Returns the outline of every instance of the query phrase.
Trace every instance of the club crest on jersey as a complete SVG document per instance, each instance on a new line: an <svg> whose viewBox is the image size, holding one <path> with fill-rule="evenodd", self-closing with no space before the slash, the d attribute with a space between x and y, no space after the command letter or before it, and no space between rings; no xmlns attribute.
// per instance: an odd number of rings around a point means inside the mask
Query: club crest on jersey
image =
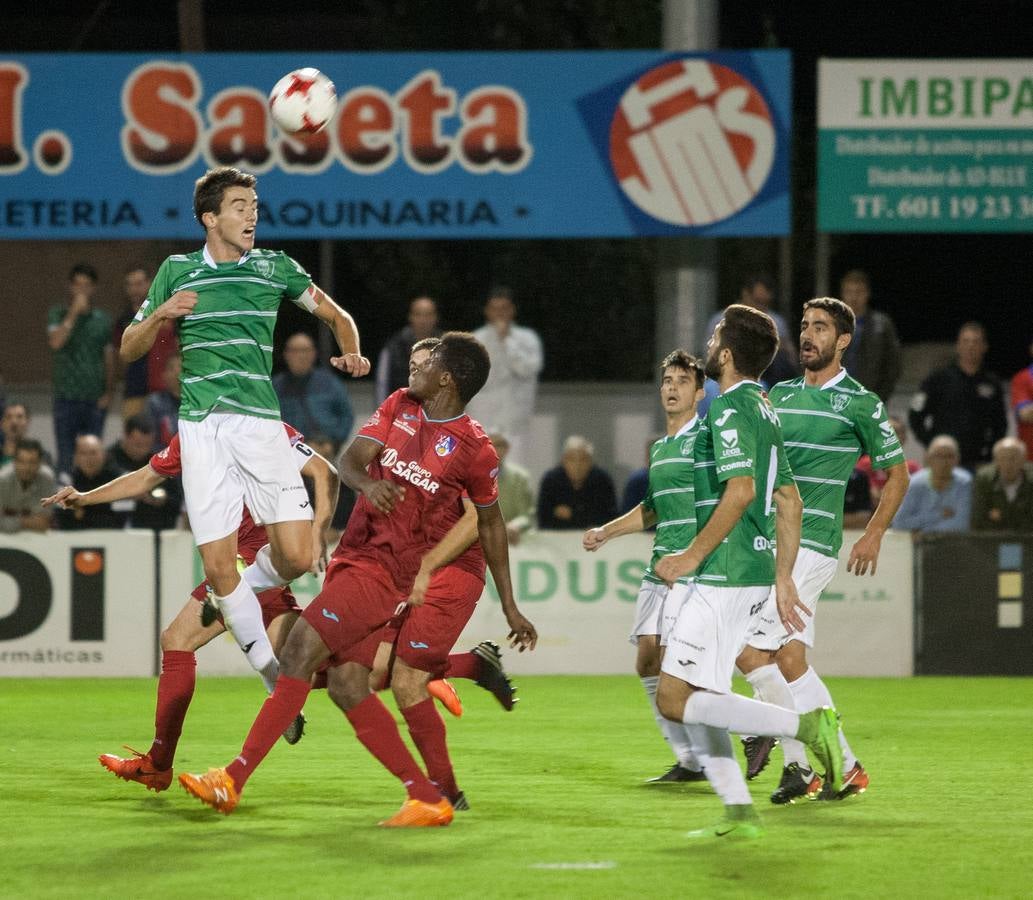
<svg viewBox="0 0 1033 900"><path fill-rule="evenodd" d="M836 412L842 412L848 405L850 403L851 397L845 393L835 392L831 399L831 407Z"/></svg>
<svg viewBox="0 0 1033 900"><path fill-rule="evenodd" d="M693 453L695 438L693 437L688 437L683 440L680 451L683 456L688 456Z"/></svg>
<svg viewBox="0 0 1033 900"><path fill-rule="evenodd" d="M274 270L274 265L272 260L262 257L251 259L254 267L258 274L265 278L270 278Z"/></svg>
<svg viewBox="0 0 1033 900"><path fill-rule="evenodd" d="M457 445L456 439L449 435L444 435L438 440L434 446L435 453L440 457L444 457L450 455L455 449Z"/></svg>

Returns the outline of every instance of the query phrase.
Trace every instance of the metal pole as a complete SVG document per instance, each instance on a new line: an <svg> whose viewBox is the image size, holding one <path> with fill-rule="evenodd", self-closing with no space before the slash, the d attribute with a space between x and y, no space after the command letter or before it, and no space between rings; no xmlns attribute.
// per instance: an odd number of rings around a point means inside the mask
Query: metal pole
<svg viewBox="0 0 1033 900"><path fill-rule="evenodd" d="M177 6L180 48L182 52L203 52L205 48L205 38L203 0L178 0Z"/></svg>

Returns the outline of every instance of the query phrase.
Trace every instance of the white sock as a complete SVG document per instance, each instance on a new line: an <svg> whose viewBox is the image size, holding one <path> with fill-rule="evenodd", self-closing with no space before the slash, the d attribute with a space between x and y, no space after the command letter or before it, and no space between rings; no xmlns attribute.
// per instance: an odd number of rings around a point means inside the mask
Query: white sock
<svg viewBox="0 0 1033 900"><path fill-rule="evenodd" d="M726 730L700 724L686 725L693 742L693 749L697 758L702 765L708 781L725 805L748 805L752 803L747 785L738 763L733 754L730 738Z"/></svg>
<svg viewBox="0 0 1033 900"><path fill-rule="evenodd" d="M260 674L268 693L272 693L278 674L278 665L264 626L260 604L254 592L246 581L241 579L235 589L226 596L215 595L214 599L223 617L224 622L247 657L250 665Z"/></svg>
<svg viewBox="0 0 1033 900"><path fill-rule="evenodd" d="M270 545L265 544L258 552L253 563L244 570L242 577L249 585L256 594L266 590L286 585L290 582L281 576L272 563Z"/></svg>
<svg viewBox="0 0 1033 900"><path fill-rule="evenodd" d="M698 771L702 768L693 751L691 738L688 732L688 728L684 724L670 721L662 716L658 709L656 698L659 676L639 676L646 693L657 724L665 740L669 745L674 753L680 765L694 771Z"/></svg>
<svg viewBox="0 0 1033 900"><path fill-rule="evenodd" d="M701 724L737 733L778 737L795 736L799 729L800 718L797 712L735 694L720 694L708 691L698 690L693 692L686 704L682 720L688 725Z"/></svg>
<svg viewBox="0 0 1033 900"><path fill-rule="evenodd" d="M822 706L834 707L830 692L812 667L808 667L807 672L789 685L794 697L796 709L800 712L806 712ZM858 761L846 739L841 727L838 732L839 742L843 751L845 771L849 771Z"/></svg>
<svg viewBox="0 0 1033 900"><path fill-rule="evenodd" d="M769 664L758 668L746 675L747 680L753 688L755 696L760 700L790 709L798 709L793 692L776 664ZM804 745L794 738L785 737L780 740L783 751L785 766L795 762L805 770L810 768Z"/></svg>

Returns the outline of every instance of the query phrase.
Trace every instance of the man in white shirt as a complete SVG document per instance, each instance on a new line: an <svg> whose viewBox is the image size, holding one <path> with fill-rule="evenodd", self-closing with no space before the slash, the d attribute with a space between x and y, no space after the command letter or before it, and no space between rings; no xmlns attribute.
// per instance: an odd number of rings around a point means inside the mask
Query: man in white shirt
<svg viewBox="0 0 1033 900"><path fill-rule="evenodd" d="M484 309L486 324L474 332L474 336L487 348L491 363L491 370L486 384L467 407L467 412L488 430L502 432L510 439L510 460L526 464L531 417L534 409L539 374L543 365L543 352L540 338L534 330L514 324L516 309L511 289L497 286L490 293Z"/></svg>

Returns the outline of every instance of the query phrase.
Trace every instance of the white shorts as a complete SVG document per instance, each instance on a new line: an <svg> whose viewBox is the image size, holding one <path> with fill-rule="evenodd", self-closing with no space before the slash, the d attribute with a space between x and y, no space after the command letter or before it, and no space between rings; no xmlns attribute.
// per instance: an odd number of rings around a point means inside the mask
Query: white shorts
<svg viewBox="0 0 1033 900"><path fill-rule="evenodd" d="M691 592L681 609L671 634L662 664L662 672L686 682L697 688L723 693L730 693L736 658L754 629L758 614L763 608L770 590L768 586L750 587L719 587L697 583L691 585Z"/></svg>
<svg viewBox="0 0 1033 900"><path fill-rule="evenodd" d="M312 520L313 512L287 434L281 421L229 413L212 413L199 423L181 419L179 427L185 504L195 542L200 546L238 531L245 502L256 524Z"/></svg>
<svg viewBox="0 0 1033 900"><path fill-rule="evenodd" d="M811 611L812 615L801 614L806 626L803 632L787 632L778 613L774 588L771 589L768 601L758 618L757 629L748 641L749 645L761 650L776 651L791 640L798 640L810 648L814 646L816 614L820 595L832 580L838 568L838 559L827 556L806 548L800 548L792 575L801 602Z"/></svg>
<svg viewBox="0 0 1033 900"><path fill-rule="evenodd" d="M694 585L692 582L686 583L677 582L670 588L664 602L661 617L660 646L665 648L668 644L671 634L681 610L691 593Z"/></svg>
<svg viewBox="0 0 1033 900"><path fill-rule="evenodd" d="M642 580L636 602L634 623L629 638L630 643L637 645L640 636L661 635L661 615L669 589L666 584L659 584L646 580Z"/></svg>

